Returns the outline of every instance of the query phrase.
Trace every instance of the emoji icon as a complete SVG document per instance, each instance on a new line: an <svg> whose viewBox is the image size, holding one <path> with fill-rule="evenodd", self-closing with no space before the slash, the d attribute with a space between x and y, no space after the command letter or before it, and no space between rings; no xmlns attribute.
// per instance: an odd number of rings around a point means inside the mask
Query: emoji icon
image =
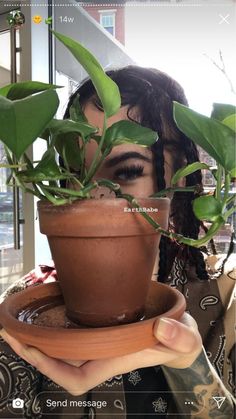
<svg viewBox="0 0 236 419"><path fill-rule="evenodd" d="M49 16L46 20L45 18L45 23L49 25L53 24L52 23L52 15L50 18Z"/></svg>
<svg viewBox="0 0 236 419"><path fill-rule="evenodd" d="M35 15L33 18L33 22L36 24L40 24L42 21L42 17L39 15Z"/></svg>

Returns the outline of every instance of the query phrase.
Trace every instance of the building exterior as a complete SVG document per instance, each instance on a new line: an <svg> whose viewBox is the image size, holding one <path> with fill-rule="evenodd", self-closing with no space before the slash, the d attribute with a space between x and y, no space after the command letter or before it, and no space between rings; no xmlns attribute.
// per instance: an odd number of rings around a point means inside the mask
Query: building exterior
<svg viewBox="0 0 236 419"><path fill-rule="evenodd" d="M117 2L99 1L96 1L96 3L90 2L86 2L82 3L82 6L87 13L93 18L105 29L121 43L124 45L125 43L125 15L124 10L125 6L125 2L119 1L118 4L113 4Z"/></svg>
<svg viewBox="0 0 236 419"><path fill-rule="evenodd" d="M214 187L215 183L215 180L212 174L207 170L202 170L203 184L206 189ZM209 154L199 147L198 149L199 151L199 157L200 161L212 167L216 165L216 163L214 159L211 156L207 155Z"/></svg>

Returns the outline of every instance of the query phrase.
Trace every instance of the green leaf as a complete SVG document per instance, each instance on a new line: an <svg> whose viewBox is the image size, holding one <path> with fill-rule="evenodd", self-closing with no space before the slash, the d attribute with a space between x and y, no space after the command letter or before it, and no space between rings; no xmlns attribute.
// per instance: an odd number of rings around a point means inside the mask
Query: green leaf
<svg viewBox="0 0 236 419"><path fill-rule="evenodd" d="M196 217L200 220L205 220L214 222L215 221L221 216L222 212L222 205L214 196L210 195L206 195L195 199L193 203L193 210Z"/></svg>
<svg viewBox="0 0 236 419"><path fill-rule="evenodd" d="M80 122L76 122L69 120L61 120L53 119L49 124L47 128L41 135L45 139L49 138L50 135L52 144L55 144L55 147L60 156L65 160L69 166L75 170L79 170L81 166L81 154L78 142L78 137L82 135L84 143L90 138L91 134L97 132L97 128L85 123Z"/></svg>
<svg viewBox="0 0 236 419"><path fill-rule="evenodd" d="M18 172L18 176L22 182L36 182L56 180L66 177L62 175L56 162L55 151L53 148L49 148L44 154L41 159L37 166L33 169L26 170L24 171Z"/></svg>
<svg viewBox="0 0 236 419"><path fill-rule="evenodd" d="M79 94L77 94L69 110L70 115L70 119L73 121L78 122L88 123L88 121L83 112L80 103L79 98Z"/></svg>
<svg viewBox="0 0 236 419"><path fill-rule="evenodd" d="M65 134L59 134L56 139L55 146L58 153L69 166L71 168L78 171L81 167L82 162L80 149L79 147L78 138L78 134L71 132L64 135Z"/></svg>
<svg viewBox="0 0 236 419"><path fill-rule="evenodd" d="M228 104L214 103L213 106L213 110L211 116L211 117L220 121L222 121L227 117L231 115L236 113L236 108L234 105Z"/></svg>
<svg viewBox="0 0 236 419"><path fill-rule="evenodd" d="M179 179L191 174L198 170L202 170L205 169L209 170L209 166L207 164L199 162L195 162L191 164L190 164L183 168L181 168L176 172L172 178L171 183L172 185L177 183Z"/></svg>
<svg viewBox="0 0 236 419"><path fill-rule="evenodd" d="M230 128L235 132L236 132L236 114L233 114L225 118L222 122L222 123Z"/></svg>
<svg viewBox="0 0 236 419"><path fill-rule="evenodd" d="M20 82L7 85L0 89L0 95L6 97L11 100L17 100L22 99L26 97L46 90L60 88L61 86L34 81L28 81L24 82Z"/></svg>
<svg viewBox="0 0 236 419"><path fill-rule="evenodd" d="M219 230L224 224L225 223L224 219L220 216L216 219L217 220L213 222L208 231L204 236L199 239L193 239L181 236L182 235L175 235L176 240L180 243L183 243L189 246L197 247L198 248L206 244L216 235Z"/></svg>
<svg viewBox="0 0 236 419"><path fill-rule="evenodd" d="M127 143L136 144L143 146L150 146L156 142L158 137L158 134L150 129L142 126L137 123L125 120L122 120L115 123L106 130L105 138L104 142L107 147L113 146L112 147Z"/></svg>
<svg viewBox="0 0 236 419"><path fill-rule="evenodd" d="M55 144L56 149L59 154L63 159L65 158L69 166L75 170L79 170L81 166L81 155L79 145L77 140L79 136L82 136L85 142L89 139L92 134L97 132L97 128L88 124L83 122L76 122L69 120L59 120L54 119L50 123L46 130L52 134L52 143Z"/></svg>
<svg viewBox="0 0 236 419"><path fill-rule="evenodd" d="M43 173L52 174L60 174L60 171L56 161L55 149L53 148L49 148L43 155L40 161L36 167L35 166L35 170L39 170L45 172Z"/></svg>
<svg viewBox="0 0 236 419"><path fill-rule="evenodd" d="M47 128L54 137L56 137L63 134L64 135L70 133L77 133L77 134L82 136L86 138L91 136L91 134L95 133L99 130L95 127L87 123L81 122L75 122L71 120L66 119L64 120L60 120L54 119L48 124Z"/></svg>
<svg viewBox="0 0 236 419"><path fill-rule="evenodd" d="M100 142L102 137L99 135L94 135L93 134L92 139L95 140L98 145L99 145ZM103 151L106 147L105 145L103 148Z"/></svg>
<svg viewBox="0 0 236 419"><path fill-rule="evenodd" d="M222 123L212 118L209 118L198 113L181 104L174 102L174 118L179 129L187 136L200 146L212 157L227 171L232 173L236 166L235 157L235 135L234 131Z"/></svg>
<svg viewBox="0 0 236 419"><path fill-rule="evenodd" d="M54 115L58 107L59 103L58 94L53 90L49 90L20 100L12 101L0 95L0 139L15 155L18 160L24 152L38 137L47 125Z"/></svg>
<svg viewBox="0 0 236 419"><path fill-rule="evenodd" d="M105 113L107 117L114 115L119 109L121 105L121 100L119 90L117 85L107 76L99 63L93 55L84 47L79 43L72 39L64 35L58 33L54 31L52 31L56 38L61 42L67 47L76 59L88 73L93 83L98 95L100 99Z"/></svg>
<svg viewBox="0 0 236 419"><path fill-rule="evenodd" d="M213 176L216 181L218 180L218 170L214 168L214 169L211 170L211 172Z"/></svg>
<svg viewBox="0 0 236 419"><path fill-rule="evenodd" d="M231 170L230 173L230 174L232 178L236 178L236 168L235 168Z"/></svg>

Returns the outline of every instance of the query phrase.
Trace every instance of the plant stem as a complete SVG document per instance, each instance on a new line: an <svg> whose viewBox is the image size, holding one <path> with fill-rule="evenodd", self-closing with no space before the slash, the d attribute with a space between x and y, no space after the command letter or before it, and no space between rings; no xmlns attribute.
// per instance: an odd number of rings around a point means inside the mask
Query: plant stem
<svg viewBox="0 0 236 419"><path fill-rule="evenodd" d="M236 206L234 206L231 208L226 212L225 211L224 218L226 222L227 220L236 210Z"/></svg>
<svg viewBox="0 0 236 419"><path fill-rule="evenodd" d="M72 184L73 182L78 185L79 185L80 188L83 188L83 186L79 179L77 178L79 177L73 176L72 176L70 172L69 174L70 178L69 179Z"/></svg>
<svg viewBox="0 0 236 419"><path fill-rule="evenodd" d="M26 153L24 153L23 156L25 162L27 166L27 169L33 169L33 165Z"/></svg>
<svg viewBox="0 0 236 419"><path fill-rule="evenodd" d="M168 239L174 240L181 244L182 243L191 246L196 247L200 247L208 242L216 233L219 229L224 223L223 218L218 220L212 224L205 236L199 239L192 239L188 237L185 237L180 234L164 230L150 215L145 212L140 211L141 215L154 227L156 231L164 236L170 238ZM117 192L118 197L126 199L134 208L141 208L136 199L135 199L130 195Z"/></svg>
<svg viewBox="0 0 236 419"><path fill-rule="evenodd" d="M21 182L17 176L16 175L15 180L17 185L23 192L32 194L40 199L44 198L44 197L40 192L38 189L37 185L33 183L32 186L33 186L33 190L29 188L28 188Z"/></svg>
<svg viewBox="0 0 236 419"><path fill-rule="evenodd" d="M233 194L232 196L227 199L226 204L228 205L236 199L236 194Z"/></svg>
<svg viewBox="0 0 236 419"><path fill-rule="evenodd" d="M95 155L88 172L83 182L84 185L88 183L92 178L105 157L104 156L105 152L99 160L99 156L102 149L104 143L106 130L106 124L107 120L106 116L104 116L103 129L101 139L99 143L99 145L95 153Z"/></svg>
<svg viewBox="0 0 236 419"><path fill-rule="evenodd" d="M220 202L221 198L222 181L222 166L220 165L218 165L217 174L217 181L216 185L215 198L219 200Z"/></svg>
<svg viewBox="0 0 236 419"><path fill-rule="evenodd" d="M46 190L54 192L58 195L61 196L59 195L63 196L66 195L70 197L85 198L87 194L98 186L98 182L94 182L79 190L73 190L65 188L55 187L44 185L44 191L46 188Z"/></svg>
<svg viewBox="0 0 236 419"><path fill-rule="evenodd" d="M230 174L226 174L225 172L225 178L224 193L223 206L227 203L228 195L229 195L230 185L230 181L231 179Z"/></svg>
<svg viewBox="0 0 236 419"><path fill-rule="evenodd" d="M14 165L13 160L10 153L9 149L5 146L4 149L7 159L7 160L10 165Z"/></svg>
<svg viewBox="0 0 236 419"><path fill-rule="evenodd" d="M20 164L11 164L13 165L9 164L0 164L0 168L9 168L11 169L16 168L20 168L25 167L28 165L25 163L20 163L22 164L18 163Z"/></svg>
<svg viewBox="0 0 236 419"><path fill-rule="evenodd" d="M194 186L182 187L170 187L162 190L156 193L151 195L151 197L155 198L160 197L167 194L171 192L197 192L195 193L199 192L200 185L196 185Z"/></svg>
<svg viewBox="0 0 236 419"><path fill-rule="evenodd" d="M211 247L211 250L213 255L217 255L217 252L215 244L214 239L212 238L209 243ZM203 221L201 221L200 224L201 227L206 234L207 234L207 233L209 229L205 226Z"/></svg>
<svg viewBox="0 0 236 419"><path fill-rule="evenodd" d="M61 205L66 204L68 203L68 199L62 199L64 198L60 199L56 198L52 195L45 189L44 185L40 185L40 187L43 193L47 199L49 201L54 205Z"/></svg>
<svg viewBox="0 0 236 419"><path fill-rule="evenodd" d="M113 183L112 181L105 179L101 179L97 180L97 182L98 186L104 186L115 192L119 191L120 193L120 185L116 183Z"/></svg>
<svg viewBox="0 0 236 419"><path fill-rule="evenodd" d="M81 173L80 178L83 179L85 175L85 147L86 143L82 135L81 136L82 142L83 144L80 150L81 162ZM78 140L78 145L80 149L80 147L79 142Z"/></svg>

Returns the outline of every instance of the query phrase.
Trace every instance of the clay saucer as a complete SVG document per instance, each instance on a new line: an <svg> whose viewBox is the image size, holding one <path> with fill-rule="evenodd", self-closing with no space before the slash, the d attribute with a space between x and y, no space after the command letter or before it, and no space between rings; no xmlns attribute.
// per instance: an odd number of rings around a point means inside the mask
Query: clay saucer
<svg viewBox="0 0 236 419"><path fill-rule="evenodd" d="M176 290L166 285L151 281L149 293L146 306L144 319L137 322L119 326L92 328L81 327L69 322L65 315L65 307L58 282L32 287L8 297L0 306L0 316L2 325L8 333L23 343L33 346L52 357L61 359L88 360L119 356L151 347L158 342L153 335L153 326L158 315L176 319L180 318L186 307L184 296Z"/></svg>

